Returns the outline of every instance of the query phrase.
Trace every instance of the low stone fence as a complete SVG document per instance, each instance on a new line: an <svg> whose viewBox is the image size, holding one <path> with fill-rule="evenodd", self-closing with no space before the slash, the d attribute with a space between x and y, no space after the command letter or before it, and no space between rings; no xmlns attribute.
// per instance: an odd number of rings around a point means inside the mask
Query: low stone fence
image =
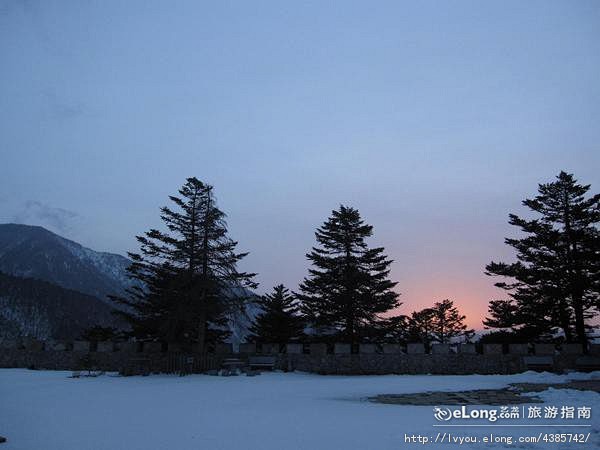
<svg viewBox="0 0 600 450"><path fill-rule="evenodd" d="M183 352L179 346L167 346L158 342L102 342L74 341L70 342L42 341L31 339L23 339L16 341L0 341L0 368L13 368L18 367L57 370L82 370L90 368L107 371L118 371L126 374L155 373L201 372L219 368L224 357L231 353L231 345L217 346L218 353L203 354L191 352Z"/></svg>
<svg viewBox="0 0 600 450"><path fill-rule="evenodd" d="M170 373L184 371L196 373L218 368L224 359L234 357L244 360L256 355L270 355L274 357L276 368L287 371L296 370L324 374L497 374L516 373L530 369L562 372L568 370L600 370L600 344L591 345L589 354L584 356L580 344L564 344L558 348L553 344L513 344L506 346L498 344L462 344L455 346L444 344L432 345L428 353L423 344L415 343L404 345L391 343L382 345L369 343L353 346L343 343L328 344L320 343L257 344L249 343L241 344L235 353L231 344L218 344L211 353L184 352L178 345L155 342L91 342L83 341L63 342L23 339L16 341L0 341L0 367L27 367L58 370L79 370L92 366L101 370L140 373L130 367L143 367L143 372L157 372Z"/></svg>
<svg viewBox="0 0 600 450"><path fill-rule="evenodd" d="M595 344L590 347L588 355L583 355L582 345L577 344L564 344L558 348L553 344L513 344L506 346L499 344L461 344L453 346L446 344L433 344L427 353L425 345L421 343L397 344L361 344L357 346L342 343L328 344L319 343L303 344L240 344L239 354L248 356L269 354L277 357L277 368L284 370L297 370L325 374L483 374L503 374L518 373L529 369L562 372L569 370L600 370L600 345Z"/></svg>

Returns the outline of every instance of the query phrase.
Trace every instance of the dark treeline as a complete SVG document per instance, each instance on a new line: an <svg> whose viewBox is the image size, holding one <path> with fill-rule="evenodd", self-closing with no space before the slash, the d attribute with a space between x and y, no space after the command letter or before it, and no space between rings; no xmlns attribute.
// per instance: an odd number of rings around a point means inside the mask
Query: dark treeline
<svg viewBox="0 0 600 450"><path fill-rule="evenodd" d="M254 295L254 274L238 271L237 264L247 254L236 252L237 243L229 237L224 213L218 208L212 187L190 177L176 196L169 197L174 206L161 208L161 216L167 231L150 230L137 238L141 251L129 255L133 262L129 269L130 276L140 282L123 297L115 299L127 308L119 313L132 325L129 334L138 338L177 342L203 350L228 337L227 317L234 310L241 311L251 302L261 308L250 328L249 340L272 343L305 340L357 342L402 342L445 343L470 340L475 333L464 324L465 318L450 299L435 302L432 306L408 315L390 315L401 305L395 282L389 279L391 261L382 247L370 247L366 241L373 235L373 227L365 223L355 208L342 205L315 231L316 244L306 255L311 267L296 293L281 285L275 286L272 292L263 296ZM597 314L600 307L599 234L599 195L585 198L589 186L578 185L572 175L561 172L556 182L540 185L538 196L522 203L542 217L528 220L510 214L510 222L527 234L523 239L505 239L517 252L517 263L489 263L486 274L503 277L496 285L508 291L509 300L491 300L484 326L501 330L492 335L503 341L550 339L559 327L568 342L587 342L586 320Z"/></svg>

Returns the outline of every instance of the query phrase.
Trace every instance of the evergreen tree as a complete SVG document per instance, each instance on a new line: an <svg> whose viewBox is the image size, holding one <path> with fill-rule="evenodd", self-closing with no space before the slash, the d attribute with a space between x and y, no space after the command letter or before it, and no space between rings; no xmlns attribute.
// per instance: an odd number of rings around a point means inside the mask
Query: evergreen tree
<svg viewBox="0 0 600 450"><path fill-rule="evenodd" d="M295 340L303 335L304 325L304 320L299 315L299 306L294 296L285 286L281 284L274 287L272 294L267 294L261 297L258 303L262 310L256 317L250 329L251 337L252 340L264 343L284 343Z"/></svg>
<svg viewBox="0 0 600 450"><path fill-rule="evenodd" d="M500 282L495 285L506 290L511 298L507 303L497 302L490 305L491 317L486 320L488 326L528 328L530 334L546 333L559 326L564 332L567 342L578 341L586 348L586 319L596 315L600 307L600 234L597 226L600 221L600 194L585 198L591 186L578 184L572 174L561 172L554 182L539 185L537 197L522 201L524 205L537 214L538 218L528 220L511 213L509 223L520 228L527 236L520 239L506 239L505 242L517 250L517 263L491 263L486 268L487 275L513 278L514 282ZM514 312L513 317L507 316L507 311Z"/></svg>
<svg viewBox="0 0 600 450"><path fill-rule="evenodd" d="M413 312L408 322L409 336L409 341L416 342L423 342L428 349L432 342L446 343L450 343L452 339L460 336L464 337L466 341L470 340L474 334L474 330L468 330L464 322L466 317L460 313L451 300L446 299L440 302L436 302L432 307Z"/></svg>
<svg viewBox="0 0 600 450"><path fill-rule="evenodd" d="M434 312L432 308L426 308L419 311L414 311L408 319L408 342L420 342L424 343L426 348L428 348L432 339L433 319Z"/></svg>
<svg viewBox="0 0 600 450"><path fill-rule="evenodd" d="M356 342L365 334L365 330L376 325L380 314L399 306L398 295L392 290L397 283L390 281L388 277L392 261L383 254L384 248L369 248L364 240L372 235L372 226L364 223L356 209L342 205L315 233L319 247L313 247L312 251L306 255L313 265L309 271L309 275L301 284L298 296L302 304L302 311L317 330L333 330L341 334L344 339L352 343Z"/></svg>
<svg viewBox="0 0 600 450"><path fill-rule="evenodd" d="M369 339L376 342L387 343L405 343L409 336L409 317L402 315L392 316L383 318L377 322L375 327L373 327L371 331L367 330Z"/></svg>
<svg viewBox="0 0 600 450"><path fill-rule="evenodd" d="M474 331L468 330L464 322L466 316L460 314L459 310L456 308L451 300L446 299L441 302L436 302L431 309L431 332L433 340L442 343L450 343L452 339L459 336L464 336L468 338Z"/></svg>
<svg viewBox="0 0 600 450"><path fill-rule="evenodd" d="M128 270L131 277L140 283L130 289L128 298L115 299L128 307L121 313L131 324L133 335L145 339L158 339L187 344L196 343L199 351L205 351L205 345L224 338L226 334L227 313L234 308L240 308L249 297L246 289L257 287L252 280L254 274L239 272L236 265L247 253L235 253L236 242L228 237L224 213L217 207L212 186L203 183L195 178L189 178L179 191L180 196L169 196L176 208L161 207L161 218L169 231L164 232L154 229L136 238L140 244L140 252L128 254L133 261Z"/></svg>
<svg viewBox="0 0 600 450"><path fill-rule="evenodd" d="M518 306L514 299L509 299L505 300L491 300L488 307L489 315L482 323L487 328L498 328L503 329L504 334L495 334L492 336L506 336L506 342L520 340L524 342L529 342L535 340L548 340L556 332L556 328L550 319L550 315L536 313L532 306L539 307L540 302L530 302L521 307Z"/></svg>

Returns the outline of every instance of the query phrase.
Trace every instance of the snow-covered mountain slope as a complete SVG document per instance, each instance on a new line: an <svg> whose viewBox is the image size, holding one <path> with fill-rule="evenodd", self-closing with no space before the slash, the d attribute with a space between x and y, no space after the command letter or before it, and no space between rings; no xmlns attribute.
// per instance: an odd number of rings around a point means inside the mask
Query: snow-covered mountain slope
<svg viewBox="0 0 600 450"><path fill-rule="evenodd" d="M94 296L109 303L107 295L121 295L130 284L126 270L131 261L120 255L94 251L53 233L42 227L16 224L0 224L0 271L15 276L37 278L70 289Z"/></svg>
<svg viewBox="0 0 600 450"><path fill-rule="evenodd" d="M83 331L94 325L119 327L122 323L111 314L112 307L92 296L58 286L44 281L28 278L22 278L0 273L0 339L12 339L22 336L27 336L39 339L78 339Z"/></svg>

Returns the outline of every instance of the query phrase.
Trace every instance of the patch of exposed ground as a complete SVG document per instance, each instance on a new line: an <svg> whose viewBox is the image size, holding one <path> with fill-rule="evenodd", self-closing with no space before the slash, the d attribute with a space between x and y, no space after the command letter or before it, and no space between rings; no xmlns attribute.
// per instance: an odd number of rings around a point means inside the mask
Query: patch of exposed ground
<svg viewBox="0 0 600 450"><path fill-rule="evenodd" d="M574 380L564 383L555 383L551 384L541 383L514 383L510 385L512 388L521 392L540 392L550 388L559 389L571 389L583 391L592 391L600 393L600 380L595 379L591 380Z"/></svg>
<svg viewBox="0 0 600 450"><path fill-rule="evenodd" d="M375 402L389 404L418 405L428 406L439 405L504 405L541 402L541 399L531 396L521 396L520 392L514 390L504 389L491 389L489 390L477 390L454 392L430 392L410 394L386 394L377 396L370 399Z"/></svg>
<svg viewBox="0 0 600 450"><path fill-rule="evenodd" d="M550 388L559 389L575 389L575 390L600 392L600 380L572 380L565 383L512 383L509 388L499 389L488 389L453 392L431 392L404 394L384 394L368 399L374 402L388 404L433 406L442 405L506 405L528 403L538 403L542 401L537 397L528 395L523 397L522 393L541 392Z"/></svg>

